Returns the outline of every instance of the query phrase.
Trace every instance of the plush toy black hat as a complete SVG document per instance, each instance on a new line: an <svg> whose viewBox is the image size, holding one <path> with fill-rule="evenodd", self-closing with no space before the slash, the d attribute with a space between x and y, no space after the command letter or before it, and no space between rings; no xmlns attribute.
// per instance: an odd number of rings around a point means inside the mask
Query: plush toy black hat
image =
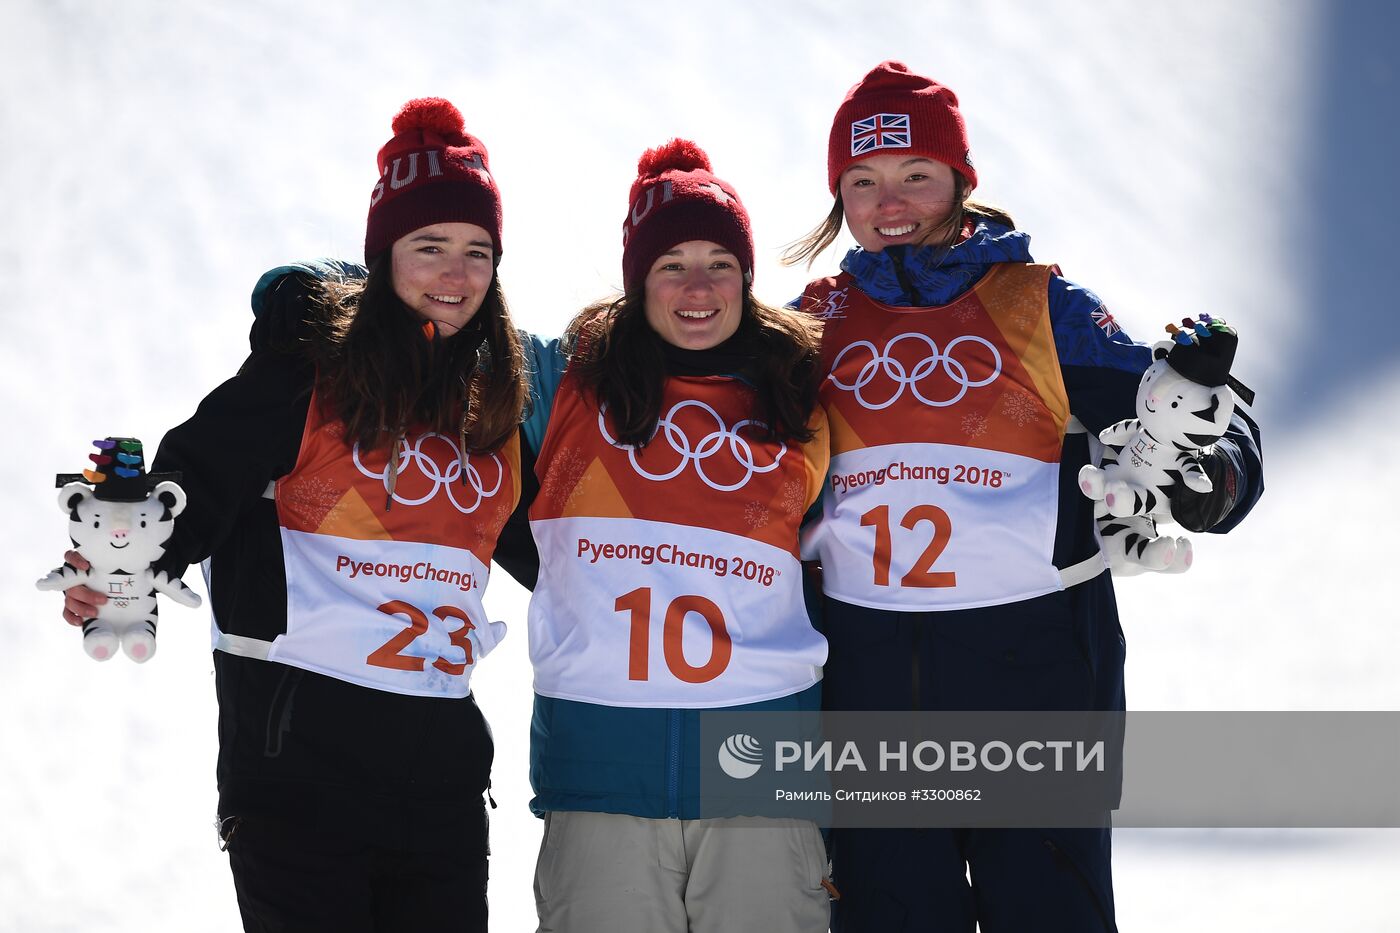
<svg viewBox="0 0 1400 933"><path fill-rule="evenodd" d="M1201 385L1210 386L1228 385L1246 404L1253 404L1254 392L1229 374L1238 345L1238 333L1223 320L1203 314L1194 322L1185 317L1180 328L1173 324L1167 326L1167 330L1172 336L1174 345L1166 355L1166 362L1182 376Z"/></svg>
<svg viewBox="0 0 1400 933"><path fill-rule="evenodd" d="M127 437L109 437L92 441L98 452L88 455L96 469L85 469L81 474L57 474L56 489L73 482L87 482L93 485L95 498L101 501L118 502L140 502L147 498L158 483L167 480L179 482L182 474L177 471L148 474L145 470L143 446L139 439Z"/></svg>

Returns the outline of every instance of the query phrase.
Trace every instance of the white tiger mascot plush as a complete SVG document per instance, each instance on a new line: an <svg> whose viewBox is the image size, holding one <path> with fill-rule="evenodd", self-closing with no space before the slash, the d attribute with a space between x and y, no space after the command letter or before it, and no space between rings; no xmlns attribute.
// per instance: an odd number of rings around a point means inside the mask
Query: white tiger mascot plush
<svg viewBox="0 0 1400 933"><path fill-rule="evenodd" d="M1212 483L1196 458L1224 434L1236 405L1229 372L1237 343L1236 333L1223 322L1202 314L1200 322L1183 321L1187 329L1168 328L1174 339L1153 346L1154 362L1144 374L1137 395L1137 418L1122 421L1103 430L1098 437L1105 447L1101 466L1085 465L1078 475L1083 493L1097 502L1095 512L1110 568L1120 576L1148 571L1179 573L1189 569L1193 557L1190 539L1157 534L1157 523L1173 521L1167 490L1178 483L1201 494L1212 490Z"/></svg>
<svg viewBox="0 0 1400 933"><path fill-rule="evenodd" d="M114 656L119 645L131 660L144 663L156 653L157 591L192 609L200 605L200 597L180 580L152 570L173 531L175 518L185 509L187 499L183 489L171 479L144 473L140 442L131 438L111 438L96 442L100 452L91 456L100 471L84 470L82 483L75 474L60 474L59 507L70 515L69 534L78 553L92 565L85 571L66 563L36 582L39 590L64 590L82 583L107 597L96 618L83 621L83 647L88 656L104 662Z"/></svg>

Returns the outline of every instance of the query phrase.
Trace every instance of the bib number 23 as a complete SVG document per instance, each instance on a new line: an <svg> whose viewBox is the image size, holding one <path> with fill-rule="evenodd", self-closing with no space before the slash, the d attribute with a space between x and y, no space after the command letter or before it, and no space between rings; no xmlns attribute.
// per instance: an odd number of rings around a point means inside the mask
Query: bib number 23
<svg viewBox="0 0 1400 933"><path fill-rule="evenodd" d="M426 613L414 605L401 600L391 600L377 607L379 611L391 615L401 615L408 619L409 625L367 656L366 661L370 665L396 670L422 672L425 668L426 658L402 652L430 629L430 621ZM440 656L431 663L435 668L450 676L460 675L474 662L473 649L468 635L475 627L463 610L454 606L441 606L432 610L432 615L444 624L451 620L459 621L461 625L447 633L451 644L465 652L465 662L452 662Z"/></svg>
<svg viewBox="0 0 1400 933"><path fill-rule="evenodd" d="M952 533L952 521L945 510L930 504L920 504L908 510L899 523L900 528L912 532L921 524L927 523L933 526L933 536L916 562L900 581L900 585L906 587L938 588L956 586L956 574L952 571L933 571L933 566L950 541ZM892 551L892 534L889 505L881 505L866 512L861 518L861 526L873 526L875 534L873 557L874 585L889 586Z"/></svg>

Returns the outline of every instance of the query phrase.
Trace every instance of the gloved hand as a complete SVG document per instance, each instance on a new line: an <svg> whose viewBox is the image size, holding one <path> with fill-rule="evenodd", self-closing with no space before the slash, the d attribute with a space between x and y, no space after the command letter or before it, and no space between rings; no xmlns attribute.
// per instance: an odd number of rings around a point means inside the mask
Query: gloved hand
<svg viewBox="0 0 1400 933"><path fill-rule="evenodd" d="M1234 507L1239 485L1235 470L1229 458L1217 449L1197 459L1202 469L1212 482L1212 489L1206 493L1198 492L1181 483L1174 484L1166 490L1173 519L1185 529L1194 532L1206 532L1228 516Z"/></svg>
<svg viewBox="0 0 1400 933"><path fill-rule="evenodd" d="M265 293L261 312L256 316L249 333L250 350L255 353L263 352L288 353L299 351L311 337L314 327L312 323L318 307L316 297L321 290L316 277L303 273L292 273L282 277Z"/></svg>
<svg viewBox="0 0 1400 933"><path fill-rule="evenodd" d="M475 660L479 661L492 651L505 637L507 630L506 623L499 621L489 621L483 626L476 627L469 639L476 643Z"/></svg>

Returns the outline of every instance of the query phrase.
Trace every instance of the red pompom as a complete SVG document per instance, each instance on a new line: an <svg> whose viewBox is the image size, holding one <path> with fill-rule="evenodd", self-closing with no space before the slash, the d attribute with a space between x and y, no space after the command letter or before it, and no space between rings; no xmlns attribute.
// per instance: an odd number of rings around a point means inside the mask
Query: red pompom
<svg viewBox="0 0 1400 933"><path fill-rule="evenodd" d="M405 104L392 122L392 131L397 135L415 129L428 130L443 136L462 135L466 132L462 115L452 103L442 98L429 97L414 99Z"/></svg>
<svg viewBox="0 0 1400 933"><path fill-rule="evenodd" d="M712 171L710 160L705 152L693 141L682 139L674 139L660 146L646 151L638 161L638 177L655 177L667 171L688 171L699 170Z"/></svg>

